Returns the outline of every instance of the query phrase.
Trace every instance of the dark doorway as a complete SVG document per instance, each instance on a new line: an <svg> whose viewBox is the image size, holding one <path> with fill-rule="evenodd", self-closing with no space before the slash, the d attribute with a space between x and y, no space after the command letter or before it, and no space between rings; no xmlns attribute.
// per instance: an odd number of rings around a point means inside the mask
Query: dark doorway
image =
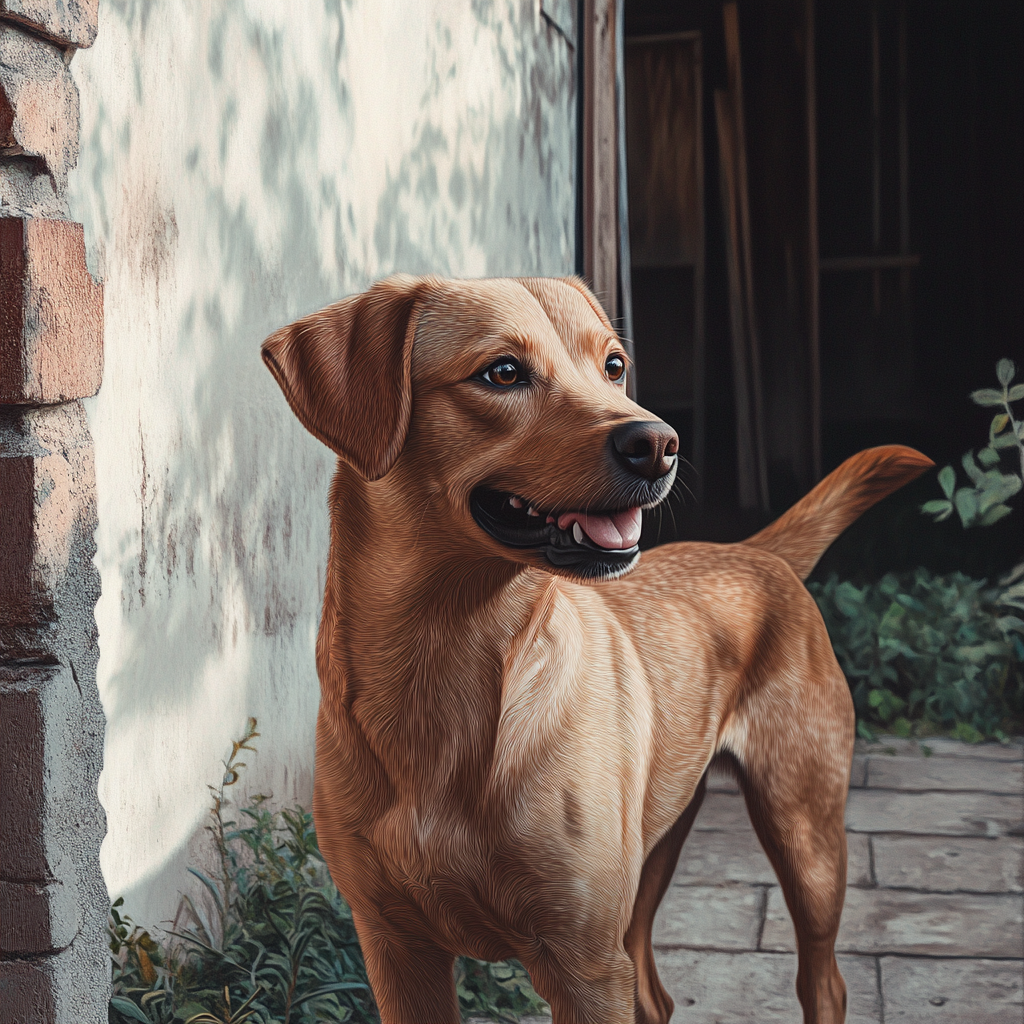
<svg viewBox="0 0 1024 1024"><path fill-rule="evenodd" d="M909 443L942 464L958 465L962 452L985 444L990 413L969 403L970 390L995 384L995 363L1005 355L1015 359L1024 378L1024 5L1017 0L759 0L739 0L757 315L761 332L771 515L777 515L812 484L816 467L825 473L859 449L881 443ZM680 537L739 540L767 517L739 509L728 281L713 94L727 85L721 2L704 0L625 0L626 38L699 32L701 57L704 247L704 413L703 506L686 494L644 534L646 544ZM917 507L939 493L932 473L864 519L830 551L823 568L865 574L914 563L991 575L1024 556L1019 511L994 527L964 531L955 520L936 529ZM694 408L692 331L693 273L681 264L635 268L632 277L640 400L679 429L686 452L693 441ZM818 289L817 326L809 313ZM807 222L809 204L819 225Z"/></svg>

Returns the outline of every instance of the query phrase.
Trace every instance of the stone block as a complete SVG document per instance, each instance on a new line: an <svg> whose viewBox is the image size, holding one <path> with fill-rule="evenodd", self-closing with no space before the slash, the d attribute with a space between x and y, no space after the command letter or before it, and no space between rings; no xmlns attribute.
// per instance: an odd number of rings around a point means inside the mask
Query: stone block
<svg viewBox="0 0 1024 1024"><path fill-rule="evenodd" d="M1022 994L1024 971L1020 962L984 960L954 960L881 957L880 967L887 1024L999 1024L1019 1024L1024 1018L1024 1001Z"/></svg>
<svg viewBox="0 0 1024 1024"><path fill-rule="evenodd" d="M994 793L1019 794L1024 792L1024 763L983 758L951 757L891 757L874 755L867 758L866 786L870 788L897 789L907 791L941 790L946 791L978 791Z"/></svg>
<svg viewBox="0 0 1024 1024"><path fill-rule="evenodd" d="M743 832L752 829L743 796L738 793L715 790L708 792L692 829L699 831Z"/></svg>
<svg viewBox="0 0 1024 1024"><path fill-rule="evenodd" d="M656 946L699 947L717 949L756 949L764 902L764 888L737 884L715 887L672 885L669 889L656 914L652 939Z"/></svg>
<svg viewBox="0 0 1024 1024"><path fill-rule="evenodd" d="M0 153L7 157L18 156L34 157L41 161L61 192L66 188L67 173L77 164L79 148L79 94L62 49L0 23Z"/></svg>
<svg viewBox="0 0 1024 1024"><path fill-rule="evenodd" d="M970 792L901 792L889 790L858 789L850 791L846 811L846 829L855 832L979 836L996 837L1006 835L1020 835L1024 830L1024 796Z"/></svg>
<svg viewBox="0 0 1024 1024"><path fill-rule="evenodd" d="M982 892L1007 893L1024 891L1024 840L1013 838L986 839L978 838L895 836L872 836L871 840L876 880L879 886L937 892Z"/></svg>
<svg viewBox="0 0 1024 1024"><path fill-rule="evenodd" d="M0 881L0 955L22 956L53 953L69 946L79 927L79 916L73 890L58 882L42 885Z"/></svg>
<svg viewBox="0 0 1024 1024"><path fill-rule="evenodd" d="M848 893L836 945L837 952L866 954L909 954L962 957L1024 957L1024 899L1017 895L936 894L880 889L850 889ZM795 948L792 924L780 890L772 888L769 892L761 948L765 950L792 952Z"/></svg>
<svg viewBox="0 0 1024 1024"><path fill-rule="evenodd" d="M53 404L91 396L98 391L102 376L103 293L86 268L83 226L70 221L30 217L0 217L0 405Z"/></svg>
<svg viewBox="0 0 1024 1024"><path fill-rule="evenodd" d="M3 515L0 519L0 660L62 662L80 673L96 660L96 630L93 611L99 592L99 575L93 563L96 517L93 450L83 408L77 403L26 410L0 408L0 492L4 497Z"/></svg>
<svg viewBox="0 0 1024 1024"><path fill-rule="evenodd" d="M797 963L795 955L691 951L677 949L655 951L655 958L660 978L676 1004L671 1024L789 1024L802 1018L795 990ZM883 1020L874 957L838 956L838 963L847 985L848 999L847 1024L879 1024Z"/></svg>
<svg viewBox="0 0 1024 1024"><path fill-rule="evenodd" d="M994 742L971 744L947 737L930 737L919 739L907 739L891 736L884 736L879 741L870 743L862 739L855 740L855 754L875 754L883 756L923 756L985 758L985 759L1017 761L1024 760L1024 740L1018 737L1005 744Z"/></svg>
<svg viewBox="0 0 1024 1024"><path fill-rule="evenodd" d="M0 19L24 26L62 45L83 48L91 46L95 40L97 32L99 0L0 0Z"/></svg>
<svg viewBox="0 0 1024 1024"><path fill-rule="evenodd" d="M729 882L763 885L777 885L776 876L751 827L744 832L732 833L693 830L685 842L674 878L674 885L714 886Z"/></svg>
<svg viewBox="0 0 1024 1024"><path fill-rule="evenodd" d="M743 832L693 831L685 842L674 878L674 884L713 886L736 882L754 885L777 885L777 878L752 828ZM868 836L852 833L847 835L848 853L848 884L859 886L873 885Z"/></svg>

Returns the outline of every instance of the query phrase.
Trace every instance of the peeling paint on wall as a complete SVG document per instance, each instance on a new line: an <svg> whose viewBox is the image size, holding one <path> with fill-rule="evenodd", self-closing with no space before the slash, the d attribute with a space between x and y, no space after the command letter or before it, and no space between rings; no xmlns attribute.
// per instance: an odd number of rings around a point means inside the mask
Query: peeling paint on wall
<svg viewBox="0 0 1024 1024"><path fill-rule="evenodd" d="M262 736L247 779L250 791L310 802L317 690L313 653L327 550L326 496L334 458L296 422L259 359L259 343L277 327L397 270L462 276L571 273L574 266L574 55L563 33L528 0L452 4L439 0L318 0L275 5L251 0L105 0L98 42L71 65L82 96L82 154L69 186L72 215L85 223L93 272L105 281L106 367L103 388L87 405L96 448L99 513L97 564L102 576L99 685L109 723L101 795L109 820L102 862L107 884L138 920L152 925L172 917L188 859L201 854L209 784L248 715L258 717Z"/></svg>

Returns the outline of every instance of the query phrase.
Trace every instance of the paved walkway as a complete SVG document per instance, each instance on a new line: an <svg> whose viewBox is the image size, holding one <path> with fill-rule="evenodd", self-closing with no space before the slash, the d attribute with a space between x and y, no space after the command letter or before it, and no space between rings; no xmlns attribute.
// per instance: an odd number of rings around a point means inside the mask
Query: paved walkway
<svg viewBox="0 0 1024 1024"><path fill-rule="evenodd" d="M847 810L849 861L847 899L837 943L838 959L849 989L849 1024L1020 1024L1024 1019L1024 765L1022 744L973 746L946 739L868 745L858 740ZM677 1003L672 1024L769 1024L801 1020L794 990L796 964L793 930L777 881L752 831L741 796L731 779L715 778L656 920L655 943L660 976Z"/></svg>

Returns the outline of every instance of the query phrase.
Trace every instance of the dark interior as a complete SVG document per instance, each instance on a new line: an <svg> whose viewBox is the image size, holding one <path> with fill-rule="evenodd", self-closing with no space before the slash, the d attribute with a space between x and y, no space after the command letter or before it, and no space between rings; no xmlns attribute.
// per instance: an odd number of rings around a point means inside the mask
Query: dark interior
<svg viewBox="0 0 1024 1024"><path fill-rule="evenodd" d="M1015 359L1024 378L1024 7L1018 0L892 0L767 0L738 3L745 115L756 318L761 338L769 507L740 509L725 233L713 95L727 83L722 4L703 0L626 0L625 29L627 40L669 33L700 32L704 216L705 454L698 484L692 467L685 471L679 498L645 527L644 545L679 539L738 540L776 516L844 458L866 446L909 443L944 465L985 444L991 412L970 403L974 388L995 386L995 363L1005 355ZM955 518L937 526L917 511L922 502L941 495L933 471L863 517L828 553L818 571L863 578L916 564L992 576L1024 557L1020 496L1011 501L1016 512L992 527L964 530ZM631 274L639 401L677 427L685 454L693 442L693 269L685 266L640 266ZM813 261L807 208L810 188L817 189L820 372L815 385L808 353L807 289ZM804 41L809 15L813 19L816 176L812 182L807 160L807 80ZM820 386L820 446L815 454L809 395Z"/></svg>

